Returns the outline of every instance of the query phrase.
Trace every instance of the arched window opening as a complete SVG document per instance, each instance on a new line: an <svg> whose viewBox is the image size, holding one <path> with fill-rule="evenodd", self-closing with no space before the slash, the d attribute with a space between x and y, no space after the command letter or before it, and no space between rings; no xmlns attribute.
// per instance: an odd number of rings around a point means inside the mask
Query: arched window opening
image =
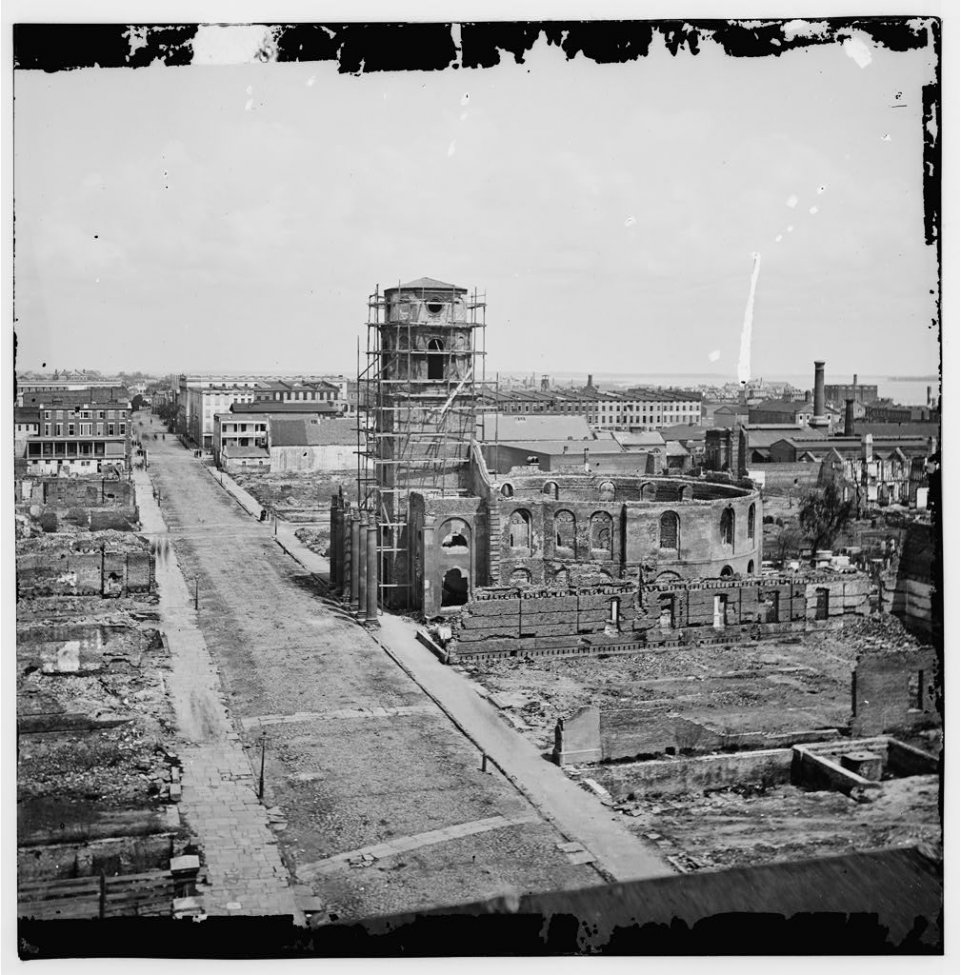
<svg viewBox="0 0 961 975"><path fill-rule="evenodd" d="M660 521L660 549L666 549L677 550L679 547L679 520L677 515L673 512L667 511L662 514Z"/></svg>
<svg viewBox="0 0 961 975"><path fill-rule="evenodd" d="M567 569L560 569L554 574L553 581L554 588L568 588L570 584L570 576Z"/></svg>
<svg viewBox="0 0 961 975"><path fill-rule="evenodd" d="M433 316L439 315L443 310L444 304L440 302L427 302L426 305L428 312Z"/></svg>
<svg viewBox="0 0 961 975"><path fill-rule="evenodd" d="M461 532L452 532L445 537L441 544L442 548L453 551L467 551L469 547L467 538Z"/></svg>
<svg viewBox="0 0 961 975"><path fill-rule="evenodd" d="M510 483L506 483L501 486L501 495L506 498L513 497L514 493L513 487Z"/></svg>
<svg viewBox="0 0 961 975"><path fill-rule="evenodd" d="M747 528L748 538L753 540L755 537L755 517L756 511L755 504L752 503L749 507L748 512L748 517Z"/></svg>
<svg viewBox="0 0 961 975"><path fill-rule="evenodd" d="M615 500L615 487L613 483L614 482L607 481L600 483L599 490L599 500L607 502Z"/></svg>
<svg viewBox="0 0 961 975"><path fill-rule="evenodd" d="M529 555L531 550L531 522L530 515L526 510L518 509L511 514L509 524L509 540L510 548L516 552L522 552Z"/></svg>
<svg viewBox="0 0 961 975"><path fill-rule="evenodd" d="M431 339L428 343L428 380L440 380L444 379L445 373L445 358L442 354L444 351L444 343L438 339Z"/></svg>
<svg viewBox="0 0 961 975"><path fill-rule="evenodd" d="M656 486L652 483L647 483L641 486L640 499L643 501L651 501L655 500L656 494Z"/></svg>
<svg viewBox="0 0 961 975"><path fill-rule="evenodd" d="M733 546L734 542L735 524L735 516L732 508L726 508L721 516L720 525L721 540L722 544Z"/></svg>
<svg viewBox="0 0 961 975"><path fill-rule="evenodd" d="M576 524L575 517L572 512L564 510L556 513L555 518L555 548L559 555L572 558L576 557Z"/></svg>
<svg viewBox="0 0 961 975"><path fill-rule="evenodd" d="M613 522L611 516L605 512L597 512L591 516L590 535L592 554L597 557L609 559L613 559Z"/></svg>
<svg viewBox="0 0 961 975"><path fill-rule="evenodd" d="M558 486L556 482L548 481L543 484L542 493L545 495L556 500L558 497Z"/></svg>
<svg viewBox="0 0 961 975"><path fill-rule="evenodd" d="M678 491L678 499L684 503L693 499L693 487L690 485L682 485Z"/></svg>
<svg viewBox="0 0 961 975"><path fill-rule="evenodd" d="M674 611L674 594L662 594L658 596L659 604L659 627L663 630L671 629L675 626Z"/></svg>
<svg viewBox="0 0 961 975"><path fill-rule="evenodd" d="M754 560L749 560L747 567L747 575L754 575Z"/></svg>
<svg viewBox="0 0 961 975"><path fill-rule="evenodd" d="M720 575L721 578L729 578L733 577L734 573L732 567L729 565L725 565L722 569Z"/></svg>
<svg viewBox="0 0 961 975"><path fill-rule="evenodd" d="M445 574L442 586L442 606L453 606L466 604L468 597L468 583L466 577L459 568L451 568Z"/></svg>
<svg viewBox="0 0 961 975"><path fill-rule="evenodd" d="M530 585L531 581L531 574L529 570L523 568L519 568L512 571L509 581L511 585L521 587Z"/></svg>

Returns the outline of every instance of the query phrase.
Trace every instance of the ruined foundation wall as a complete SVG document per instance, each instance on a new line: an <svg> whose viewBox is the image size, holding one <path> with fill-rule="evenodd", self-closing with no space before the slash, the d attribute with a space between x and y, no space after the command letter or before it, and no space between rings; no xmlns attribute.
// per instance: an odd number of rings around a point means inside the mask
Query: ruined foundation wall
<svg viewBox="0 0 961 975"><path fill-rule="evenodd" d="M868 653L859 658L852 679L852 702L853 706L852 733L856 735L871 735L937 726L940 722L937 706L938 676L936 651L930 647L922 647L915 650Z"/></svg>
<svg viewBox="0 0 961 975"><path fill-rule="evenodd" d="M868 614L871 582L867 577L833 575L802 578L768 577L747 580L686 582L679 580L642 586L629 582L614 582L593 587L560 589L494 587L475 591L453 623L453 638L448 647L452 659L462 658L614 652L627 652L652 646L737 642L790 632L841 625L845 617L858 617Z"/></svg>

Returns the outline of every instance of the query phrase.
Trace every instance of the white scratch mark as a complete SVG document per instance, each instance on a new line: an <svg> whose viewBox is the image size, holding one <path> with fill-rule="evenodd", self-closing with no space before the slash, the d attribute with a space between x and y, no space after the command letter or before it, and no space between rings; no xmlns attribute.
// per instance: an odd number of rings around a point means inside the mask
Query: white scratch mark
<svg viewBox="0 0 961 975"><path fill-rule="evenodd" d="M791 194L786 201L786 205L790 208L796 207L798 202L798 198L796 194Z"/></svg>
<svg viewBox="0 0 961 975"><path fill-rule="evenodd" d="M246 101L244 108L245 111L252 111L254 104L254 100L251 98Z"/></svg>
<svg viewBox="0 0 961 975"><path fill-rule="evenodd" d="M252 85L248 85L245 91L247 95L252 95L253 93L253 87Z"/></svg>
<svg viewBox="0 0 961 975"><path fill-rule="evenodd" d="M822 195L825 191L827 186L821 185L817 188L817 191L816 191L818 195Z"/></svg>
<svg viewBox="0 0 961 975"><path fill-rule="evenodd" d="M794 225L788 225L786 229L788 233L792 233L794 229Z"/></svg>
<svg viewBox="0 0 961 975"><path fill-rule="evenodd" d="M715 362L719 360L721 356L721 351L716 349L710 352L707 357L710 362Z"/></svg>
<svg viewBox="0 0 961 975"><path fill-rule="evenodd" d="M872 54L867 44L859 37L852 37L846 39L843 43L842 47L845 53L862 69L866 68L872 61Z"/></svg>
<svg viewBox="0 0 961 975"><path fill-rule="evenodd" d="M447 153L448 158L452 157L455 153L456 149L456 140L452 140L449 145Z"/></svg>
<svg viewBox="0 0 961 975"><path fill-rule="evenodd" d="M316 82L316 75L313 75L307 80L306 85L308 87L312 87Z"/></svg>
<svg viewBox="0 0 961 975"><path fill-rule="evenodd" d="M890 134L884 134L882 137L882 141L889 142L891 141L891 137Z"/></svg>
<svg viewBox="0 0 961 975"><path fill-rule="evenodd" d="M738 365L738 380L743 383L750 381L750 359L755 297L760 268L761 256L760 252L754 252L749 294L742 327L741 341Z"/></svg>
<svg viewBox="0 0 961 975"><path fill-rule="evenodd" d="M460 101L461 106L467 106L470 98L469 92L465 92L461 98Z"/></svg>
<svg viewBox="0 0 961 975"><path fill-rule="evenodd" d="M783 239L783 235L780 234L775 237L775 243L780 243Z"/></svg>
<svg viewBox="0 0 961 975"><path fill-rule="evenodd" d="M817 206L814 206L810 207L808 212L812 215L814 215L818 213L818 208Z"/></svg>
<svg viewBox="0 0 961 975"><path fill-rule="evenodd" d="M628 228L635 225L637 221L636 217L632 215L627 218L624 222L624 226Z"/></svg>

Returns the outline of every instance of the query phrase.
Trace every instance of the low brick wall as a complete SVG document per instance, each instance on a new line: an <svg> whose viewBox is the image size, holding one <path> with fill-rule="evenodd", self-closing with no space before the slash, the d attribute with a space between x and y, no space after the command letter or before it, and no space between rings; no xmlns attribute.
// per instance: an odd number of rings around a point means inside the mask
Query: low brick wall
<svg viewBox="0 0 961 975"><path fill-rule="evenodd" d="M691 793L730 788L737 785L771 786L790 782L793 759L792 748L779 748L740 753L668 760L657 760L604 767L592 772L616 800L625 800L632 794L646 795Z"/></svg>
<svg viewBox="0 0 961 975"><path fill-rule="evenodd" d="M71 595L94 595L119 596L134 592L148 592L153 590L155 583L155 558L149 553L100 552L86 553L66 552L60 556L44 554L21 555L17 559L16 579L18 596Z"/></svg>
<svg viewBox="0 0 961 975"><path fill-rule="evenodd" d="M910 730L915 728L934 727L941 723L937 708L938 664L935 650L929 646L916 649L890 652L877 652L865 653L858 659L852 678L852 695L853 713L851 729L853 734L858 736Z"/></svg>
<svg viewBox="0 0 961 975"><path fill-rule="evenodd" d="M451 620L454 635L447 649L452 660L525 655L548 656L585 653L630 652L652 646L674 646L737 643L790 632L842 625L845 618L867 615L872 584L868 576L831 574L805 577L753 577L744 579L685 581L680 579L647 584L625 581L573 589L505 588L475 589L473 598Z"/></svg>

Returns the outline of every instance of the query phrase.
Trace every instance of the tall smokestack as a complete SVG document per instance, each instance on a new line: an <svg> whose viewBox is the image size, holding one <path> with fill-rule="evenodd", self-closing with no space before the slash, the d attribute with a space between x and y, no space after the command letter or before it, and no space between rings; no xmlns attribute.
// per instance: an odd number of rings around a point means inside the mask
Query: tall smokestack
<svg viewBox="0 0 961 975"><path fill-rule="evenodd" d="M844 430L844 436L849 437L854 434L854 406L855 400L852 398L846 398L845 403Z"/></svg>
<svg viewBox="0 0 961 975"><path fill-rule="evenodd" d="M810 424L815 427L822 427L827 425L828 421L825 410L824 369L825 364L824 361L815 361L814 402L814 414Z"/></svg>
<svg viewBox="0 0 961 975"><path fill-rule="evenodd" d="M926 404L931 407L932 404L932 387L927 385L926 390Z"/></svg>
<svg viewBox="0 0 961 975"><path fill-rule="evenodd" d="M588 374L587 379L587 388L592 390L593 386L593 378L592 374Z"/></svg>

